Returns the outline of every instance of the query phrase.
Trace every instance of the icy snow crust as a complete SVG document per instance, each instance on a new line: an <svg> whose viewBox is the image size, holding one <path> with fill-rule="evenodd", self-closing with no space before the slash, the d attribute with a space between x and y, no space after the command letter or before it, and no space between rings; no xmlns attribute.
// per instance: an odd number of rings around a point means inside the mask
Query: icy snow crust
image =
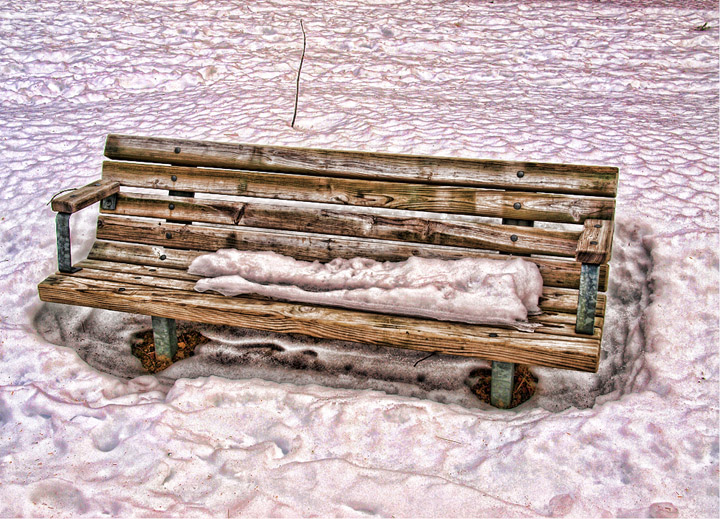
<svg viewBox="0 0 720 519"><path fill-rule="evenodd" d="M202 292L212 290L228 296L255 294L290 301L477 324L509 325L521 330L532 331L534 326L527 322L528 315L541 313L538 303L542 294L543 280L538 268L534 263L517 258L503 260L478 258L445 261L438 259L413 257L401 262L380 262L367 258L335 259L327 263L301 261L269 251L244 251L233 249L224 249L217 252L200 256L191 263L188 271L203 278L196 283L195 290Z"/></svg>
<svg viewBox="0 0 720 519"><path fill-rule="evenodd" d="M718 20L716 2L442 2L397 0L350 3L175 1L15 1L0 6L0 178L0 359L0 516L308 516L649 516L718 517ZM509 413L480 404L467 387L481 361L337 343L205 326L200 329L214 340L158 377L145 376L128 350L133 334L149 327L149 318L39 303L35 284L56 269L53 214L45 204L55 191L93 181L99 175L104 136L111 132L230 141L489 158L617 165L621 176L602 360L597 375L535 368L541 384L534 398ZM89 208L71 218L75 259L82 258L92 241L97 209ZM300 18L308 33L296 128L291 129L295 74L301 51Z"/></svg>

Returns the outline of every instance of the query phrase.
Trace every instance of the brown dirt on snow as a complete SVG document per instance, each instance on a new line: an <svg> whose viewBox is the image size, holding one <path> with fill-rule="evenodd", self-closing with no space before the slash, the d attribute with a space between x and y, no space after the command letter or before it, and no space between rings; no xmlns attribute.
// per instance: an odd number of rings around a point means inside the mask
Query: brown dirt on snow
<svg viewBox="0 0 720 519"><path fill-rule="evenodd" d="M140 360L144 369L150 373L156 373L165 369L172 364L167 358L157 359L155 355L155 348L152 330L148 330L137 335L131 347L132 354ZM210 341L198 332L192 329L178 330L178 350L172 362L176 362L194 355L195 347Z"/></svg>
<svg viewBox="0 0 720 519"><path fill-rule="evenodd" d="M527 366L523 365L516 365L515 372L514 386L510 408L516 407L531 398L535 392L537 385L537 378L532 374ZM484 402L490 405L491 401L490 396L491 368L483 368L477 374L480 380L470 389Z"/></svg>

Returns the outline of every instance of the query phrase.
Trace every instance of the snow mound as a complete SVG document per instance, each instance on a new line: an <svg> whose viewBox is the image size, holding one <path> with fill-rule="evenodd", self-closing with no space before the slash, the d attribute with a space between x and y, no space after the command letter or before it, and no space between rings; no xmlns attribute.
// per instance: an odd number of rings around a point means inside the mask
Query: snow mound
<svg viewBox="0 0 720 519"><path fill-rule="evenodd" d="M229 296L255 294L298 302L336 306L410 316L417 316L479 324L508 325L531 332L533 325L525 322L528 315L540 313L538 304L542 291L542 278L536 264L517 258L501 260L477 258L447 260L413 257L401 262L378 262L368 258L335 259L328 263L299 261L270 251L247 251L226 249L194 259L189 268L190 273L206 277L197 282L195 289L202 292L213 290Z"/></svg>

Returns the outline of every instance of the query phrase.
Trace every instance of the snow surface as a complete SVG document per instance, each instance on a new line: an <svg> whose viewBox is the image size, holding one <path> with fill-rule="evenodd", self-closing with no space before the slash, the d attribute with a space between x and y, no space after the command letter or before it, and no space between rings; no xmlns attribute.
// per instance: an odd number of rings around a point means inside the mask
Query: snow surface
<svg viewBox="0 0 720 519"><path fill-rule="evenodd" d="M312 4L295 0L250 2L143 0L113 2L20 0L0 5L0 178L0 287L0 516L308 516L718 516L718 4L696 0L570 2L382 0ZM105 134L112 133L503 159L615 165L621 167L617 219L602 359L597 375L538 368L539 393L514 411L497 411L477 401L466 387L482 361L436 356L420 362L423 354L202 326L200 330L214 340L158 377L144 375L129 351L133 334L149 327L149 318L40 303L35 285L55 270L54 216L46 204L54 192L98 178ZM81 259L93 241L95 208L73 216L74 258ZM308 35L296 126L291 129L295 75L301 50L300 18Z"/></svg>
<svg viewBox="0 0 720 519"><path fill-rule="evenodd" d="M326 263L302 261L270 251L245 251L233 249L225 249L197 257L188 268L188 272L203 277L195 284L195 290L202 292L212 290L228 296L255 294L282 300L402 315L478 324L506 325L532 332L534 325L527 322L528 315L540 314L539 301L542 294L543 280L536 264L519 258L505 259L465 258L457 260L411 257L404 261L382 262L360 257L349 259L338 258Z"/></svg>

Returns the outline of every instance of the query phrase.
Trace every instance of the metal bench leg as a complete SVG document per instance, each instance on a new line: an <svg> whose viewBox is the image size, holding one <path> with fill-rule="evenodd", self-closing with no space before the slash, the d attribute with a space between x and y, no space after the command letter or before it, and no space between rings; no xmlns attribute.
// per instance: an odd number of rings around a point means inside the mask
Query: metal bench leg
<svg viewBox="0 0 720 519"><path fill-rule="evenodd" d="M505 409L509 407L511 403L514 380L514 374L515 364L506 362L492 361L491 389L491 403L494 407Z"/></svg>
<svg viewBox="0 0 720 519"><path fill-rule="evenodd" d="M67 273L74 273L82 270L76 267L72 267L71 252L70 225L69 225L71 213L58 212L56 216L57 253L58 261L58 268L60 272Z"/></svg>
<svg viewBox="0 0 720 519"><path fill-rule="evenodd" d="M515 364L506 362L492 361L491 388L491 403L494 407L504 409L508 408L511 403L514 384L514 376ZM530 220L524 220L503 218L501 224L528 227L534 227L534 221ZM529 257L529 254L514 254L517 256Z"/></svg>
<svg viewBox="0 0 720 519"><path fill-rule="evenodd" d="M177 338L176 323L174 319L152 316L152 323L156 358L163 356L172 360L177 351Z"/></svg>
<svg viewBox="0 0 720 519"><path fill-rule="evenodd" d="M577 315L576 322L576 333L587 334L592 335L594 331L598 286L599 270L599 266L597 265L583 263L581 267L581 273Z"/></svg>

